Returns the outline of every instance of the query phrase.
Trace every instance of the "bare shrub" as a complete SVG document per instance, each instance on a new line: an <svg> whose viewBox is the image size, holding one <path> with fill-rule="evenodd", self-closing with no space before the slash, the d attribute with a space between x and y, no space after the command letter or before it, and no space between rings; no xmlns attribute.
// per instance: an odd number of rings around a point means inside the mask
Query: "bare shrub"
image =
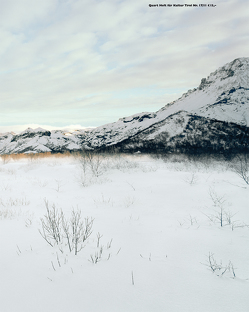
<svg viewBox="0 0 249 312"><path fill-rule="evenodd" d="M238 176L248 185L249 185L249 158L248 154L244 154L242 155L237 155L236 160L236 161L233 166L233 169Z"/></svg>
<svg viewBox="0 0 249 312"><path fill-rule="evenodd" d="M209 194L213 202L213 206L217 209L213 211L215 212L211 214L205 214L208 219L213 223L217 223L222 227L226 226L230 226L233 231L236 228L240 228L249 227L249 225L248 224L239 222L239 220L235 220L234 217L237 213L233 213L225 207L224 207L226 200L224 199L225 195L221 196L217 195L217 193L211 188L210 187Z"/></svg>
<svg viewBox="0 0 249 312"><path fill-rule="evenodd" d="M194 218L192 215L189 215L188 221L189 221L191 226L195 225L193 224L198 224L198 222L195 216Z"/></svg>
<svg viewBox="0 0 249 312"><path fill-rule="evenodd" d="M18 210L10 208L3 208L5 209L0 209L0 219L12 219L22 217L27 217L29 221L31 227L32 222L33 214L28 211L23 211L19 209ZM26 222L25 220L25 224L26 226Z"/></svg>
<svg viewBox="0 0 249 312"><path fill-rule="evenodd" d="M210 221L214 223L218 222L222 228L223 225L224 227L225 216L226 214L224 206L225 201L224 196L219 196L211 187L209 190L210 199L211 197L213 204L214 207L216 207L215 213L213 214L206 215Z"/></svg>
<svg viewBox="0 0 249 312"><path fill-rule="evenodd" d="M96 264L101 261L102 257L103 250L103 246L100 246L100 247L99 251L95 252L95 254L91 254L90 257L89 261L93 263L94 264Z"/></svg>
<svg viewBox="0 0 249 312"><path fill-rule="evenodd" d="M184 180L186 182L191 185L193 185L197 183L198 181L198 177L197 179L196 173L192 173L191 175L187 176L186 177Z"/></svg>
<svg viewBox="0 0 249 312"><path fill-rule="evenodd" d="M12 210L8 209L1 209L0 212L0 218L3 219L12 219L15 215L15 214Z"/></svg>
<svg viewBox="0 0 249 312"><path fill-rule="evenodd" d="M53 247L56 245L62 246L63 244L68 247L70 252L74 252L75 255L84 248L84 242L89 238L92 233L93 219L88 217L83 219L81 215L81 210L71 210L71 216L68 220L65 216L62 210L59 211L54 204L49 208L48 202L49 201L45 200L45 204L47 212L43 219L41 217L42 230L39 231L42 237L46 240L49 245ZM61 251L63 250L60 248Z"/></svg>
<svg viewBox="0 0 249 312"><path fill-rule="evenodd" d="M33 222L31 218L29 218L25 220L25 225L27 228L31 227L31 226Z"/></svg>
<svg viewBox="0 0 249 312"><path fill-rule="evenodd" d="M43 180L43 181L36 178L35 181L35 182L39 187L43 187L43 188L47 186L48 185L48 181L47 180Z"/></svg>
<svg viewBox="0 0 249 312"><path fill-rule="evenodd" d="M111 258L111 254L109 249L111 248L112 242L112 238L107 244L105 249L104 246L105 245L99 245L100 238L102 237L98 232L97 239L97 250L94 254L90 254L90 259L87 260L91 262L91 263L96 264L100 262L100 261L104 259L104 260L108 260Z"/></svg>
<svg viewBox="0 0 249 312"><path fill-rule="evenodd" d="M47 243L53 247L55 243L56 244L58 245L62 240L62 226L61 228L62 221L61 214L56 208L54 204L53 203L52 208L49 208L48 202L46 199L44 200L47 212L43 219L41 217L42 231L40 229L39 231L42 236L47 242Z"/></svg>
<svg viewBox="0 0 249 312"><path fill-rule="evenodd" d="M1 198L0 201L0 205L4 206L4 207L21 206L26 206L30 204L30 201L25 198L27 197L21 198L14 198L10 197L9 199L4 201Z"/></svg>
<svg viewBox="0 0 249 312"><path fill-rule="evenodd" d="M128 197L125 197L123 201L124 203L124 207L127 208L133 205L135 201L135 198L133 197L126 196Z"/></svg>
<svg viewBox="0 0 249 312"><path fill-rule="evenodd" d="M140 168L140 164L138 161L134 160L135 156L133 155L131 160L131 156L129 155L122 154L118 153L119 154L113 154L105 155L104 162L105 169L116 169L122 171L127 171L127 170Z"/></svg>
<svg viewBox="0 0 249 312"><path fill-rule="evenodd" d="M103 175L106 170L106 165L105 161L106 159L104 154L96 153L95 153L91 151L84 151L82 152L77 154L76 157L79 163L81 169L77 178L80 184L84 187L86 187L92 184L99 182L99 177Z"/></svg>
<svg viewBox="0 0 249 312"><path fill-rule="evenodd" d="M125 158L121 159L120 159L116 162L115 167L120 170L135 169L139 168L140 166L138 162L127 159L123 159Z"/></svg>
<svg viewBox="0 0 249 312"><path fill-rule="evenodd" d="M87 154L86 152L82 153L84 152L77 154L77 158L80 164L80 166L84 175L86 175L88 168L88 161Z"/></svg>
<svg viewBox="0 0 249 312"><path fill-rule="evenodd" d="M75 255L84 247L84 242L89 238L92 233L92 231L93 219L88 218L88 217L83 220L82 220L80 211L74 211L73 209L70 221L71 231L71 246L73 247Z"/></svg>
<svg viewBox="0 0 249 312"><path fill-rule="evenodd" d="M230 273L234 279L236 276L235 269L233 264L230 260L229 263L227 265L223 265L221 260L219 263L218 263L214 257L214 255L213 253L209 253L208 258L205 264L204 265L210 268L212 272L216 274L218 276L222 276L226 273Z"/></svg>
<svg viewBox="0 0 249 312"><path fill-rule="evenodd" d="M56 186L55 190L58 192L60 192L62 186L66 185L61 183L63 182L60 180L56 180L55 178Z"/></svg>
<svg viewBox="0 0 249 312"><path fill-rule="evenodd" d="M104 172L104 165L103 161L104 159L104 155L90 151L85 151L80 154L79 161L84 175L87 174L87 171L90 170L91 174L96 177L97 177L101 176Z"/></svg>
<svg viewBox="0 0 249 312"><path fill-rule="evenodd" d="M96 206L101 205L109 205L113 206L114 203L112 199L110 198L112 197L105 197L103 193L102 193L100 198L96 199L93 199L94 203Z"/></svg>
<svg viewBox="0 0 249 312"><path fill-rule="evenodd" d="M92 173L95 177L97 177L101 176L104 172L104 166L103 164L104 156L99 154L88 153L87 156L89 161L89 165Z"/></svg>

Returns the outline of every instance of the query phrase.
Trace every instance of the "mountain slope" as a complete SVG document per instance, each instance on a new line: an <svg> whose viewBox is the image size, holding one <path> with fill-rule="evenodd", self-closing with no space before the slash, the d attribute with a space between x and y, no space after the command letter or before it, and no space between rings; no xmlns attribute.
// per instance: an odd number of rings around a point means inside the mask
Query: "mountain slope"
<svg viewBox="0 0 249 312"><path fill-rule="evenodd" d="M249 139L249 128L235 123L220 121L191 114L185 111L181 111L171 115L164 120L155 124L131 138L118 143L116 146L119 150L127 152L136 151L150 152L155 151L163 152L167 151L189 153L202 153L217 152L234 153L247 151Z"/></svg>
<svg viewBox="0 0 249 312"><path fill-rule="evenodd" d="M198 88L193 89L182 95L179 99L168 104L158 111L154 113L142 113L119 119L119 121L99 127L91 131L87 137L87 145L94 148L117 144L117 143L130 138L153 125L166 119L170 116L180 111L185 111L192 114L221 121L232 122L241 125L245 125L249 124L249 58L239 58L225 65L209 75L207 78L203 78Z"/></svg>

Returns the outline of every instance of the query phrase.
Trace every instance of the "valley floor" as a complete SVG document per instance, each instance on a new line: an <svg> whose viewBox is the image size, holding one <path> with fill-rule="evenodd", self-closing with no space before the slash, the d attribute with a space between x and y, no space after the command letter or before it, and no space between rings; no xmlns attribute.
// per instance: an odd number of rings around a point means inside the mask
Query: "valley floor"
<svg viewBox="0 0 249 312"><path fill-rule="evenodd" d="M236 312L245 312L249 310L249 186L234 170L231 162L203 160L195 161L174 155L168 159L154 159L145 155L127 155L90 158L67 156L60 158L53 156L45 158L26 158L7 161L3 159L0 165L0 248L1 252L0 263L0 311L7 312L137 312ZM75 250L70 252L66 238L58 244L46 234L53 247L45 239L42 224L47 224L47 211L54 212L61 222L61 210L70 224L71 212L82 212L78 219L84 222L93 220L92 234L84 242L82 250L75 255Z"/></svg>

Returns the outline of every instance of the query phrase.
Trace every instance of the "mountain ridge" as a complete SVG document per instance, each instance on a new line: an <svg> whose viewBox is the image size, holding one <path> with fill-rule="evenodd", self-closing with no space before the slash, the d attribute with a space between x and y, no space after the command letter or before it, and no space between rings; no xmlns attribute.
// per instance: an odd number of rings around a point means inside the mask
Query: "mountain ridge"
<svg viewBox="0 0 249 312"><path fill-rule="evenodd" d="M214 129L223 123L224 131L229 134L230 140L234 141L229 126L233 129L235 133L240 133L241 137L247 138L249 119L249 58L248 57L238 58L220 67L206 78L202 78L198 87L188 91L175 101L167 104L156 112L144 112L121 118L116 122L103 125L93 129L79 130L71 132L59 130L48 130L40 128L33 129L29 128L18 134L14 134L10 132L0 134L0 154L42 152L49 151L53 152L72 151L81 150L104 149L115 146L122 150L134 151L146 145L155 150L160 146L167 150L175 148L172 142L176 141L177 135L185 140L178 138L177 143L181 142L185 147L187 144L186 132L190 138L189 132L186 128L190 120L195 127L192 131L192 136L198 136L198 131L205 132L205 126L213 133L213 138L210 137L209 145L217 150L217 145L211 140L219 142L218 136L222 136L222 132ZM236 138L240 144L240 148L246 148L247 144ZM225 142L229 145L227 140L223 140L224 142L219 146L223 149L227 149ZM198 124L194 122L194 115L199 120ZM160 142L160 138L164 132L164 137L163 142ZM203 144L198 140L200 149L203 148ZM128 148L127 139L130 143L133 148ZM230 144L230 149L237 144ZM146 147L145 151L150 151Z"/></svg>

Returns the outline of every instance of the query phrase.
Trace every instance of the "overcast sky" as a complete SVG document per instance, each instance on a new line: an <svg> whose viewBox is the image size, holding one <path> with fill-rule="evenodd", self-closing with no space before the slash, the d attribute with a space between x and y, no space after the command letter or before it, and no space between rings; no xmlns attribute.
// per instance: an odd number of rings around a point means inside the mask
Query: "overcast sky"
<svg viewBox="0 0 249 312"><path fill-rule="evenodd" d="M0 132L24 130L28 126L56 127L61 128L68 126L81 127L97 126L116 121L120 118L145 111L156 111L169 102L178 98L184 92L199 85L201 78L205 77L222 65L236 58L249 56L249 15L248 0L184 1L173 1L161 2L145 0L35 0L0 0ZM204 3L217 5L214 7L149 7L149 4L195 4Z"/></svg>

